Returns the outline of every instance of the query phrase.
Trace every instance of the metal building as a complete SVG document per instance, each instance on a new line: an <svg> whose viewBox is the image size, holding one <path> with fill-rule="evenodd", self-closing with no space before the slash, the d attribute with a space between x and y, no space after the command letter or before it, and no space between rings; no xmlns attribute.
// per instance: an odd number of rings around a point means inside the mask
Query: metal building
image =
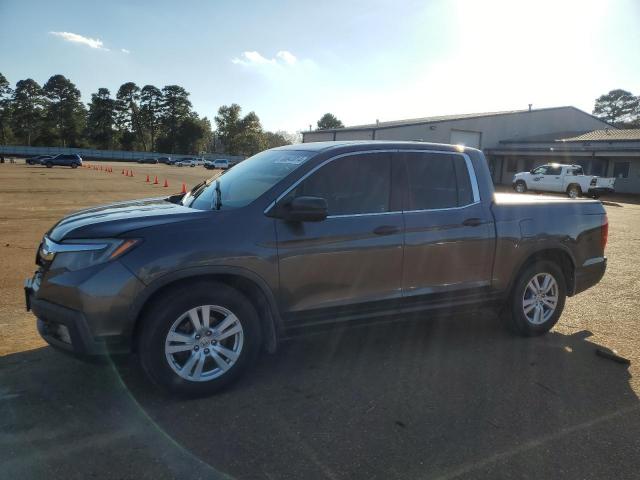
<svg viewBox="0 0 640 480"><path fill-rule="evenodd" d="M514 173L518 171L528 170L539 164L554 162L582 164L587 174L618 177L615 190L628 193L640 193L640 130L618 130L606 122L572 106L549 108L439 116L404 120L379 122L372 124L303 132L303 142L342 140L412 140L441 143L462 144L483 150L487 157L494 181L498 184L510 184Z"/></svg>

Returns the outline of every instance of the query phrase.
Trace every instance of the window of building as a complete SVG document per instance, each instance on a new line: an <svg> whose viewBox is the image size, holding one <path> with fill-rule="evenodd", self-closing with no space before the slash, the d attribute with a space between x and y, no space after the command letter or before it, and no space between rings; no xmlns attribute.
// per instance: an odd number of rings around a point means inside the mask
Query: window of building
<svg viewBox="0 0 640 480"><path fill-rule="evenodd" d="M629 174L630 162L615 162L614 165L613 176L616 178L628 178Z"/></svg>
<svg viewBox="0 0 640 480"><path fill-rule="evenodd" d="M408 186L408 203L406 210L423 210L449 208L463 206L473 203L473 194L468 170L464 158L458 155L422 153L410 153L406 155L406 163Z"/></svg>
<svg viewBox="0 0 640 480"><path fill-rule="evenodd" d="M342 215L376 213L380 213L389 211L391 183L391 163L389 154L364 154L337 159L322 167L299 185L294 191L294 196L314 196L326 199L328 206L328 215Z"/></svg>
<svg viewBox="0 0 640 480"><path fill-rule="evenodd" d="M535 164L535 160L533 159L527 158L529 159L525 159L524 169L522 170L526 171L530 171L534 168Z"/></svg>

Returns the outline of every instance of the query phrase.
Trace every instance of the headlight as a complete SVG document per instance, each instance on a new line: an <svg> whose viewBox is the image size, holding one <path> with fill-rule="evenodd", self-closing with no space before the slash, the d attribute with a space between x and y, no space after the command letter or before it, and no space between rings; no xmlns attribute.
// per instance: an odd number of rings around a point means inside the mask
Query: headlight
<svg viewBox="0 0 640 480"><path fill-rule="evenodd" d="M121 256L140 242L138 239L94 239L90 240L70 240L59 244L55 244L52 248L54 255L52 269L63 268L70 271L74 271L86 268L113 260Z"/></svg>

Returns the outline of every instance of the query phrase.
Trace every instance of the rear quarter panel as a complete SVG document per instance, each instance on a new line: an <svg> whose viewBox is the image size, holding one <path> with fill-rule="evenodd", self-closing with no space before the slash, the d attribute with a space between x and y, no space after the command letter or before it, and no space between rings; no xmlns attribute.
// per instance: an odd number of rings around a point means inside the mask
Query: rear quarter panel
<svg viewBox="0 0 640 480"><path fill-rule="evenodd" d="M535 254L542 251L560 249L569 255L575 267L581 267L587 260L605 255L601 243L601 227L606 213L600 201L586 200L577 200L509 194L497 194L492 209L494 215L497 240L493 279L494 288L507 293L512 282L522 266Z"/></svg>

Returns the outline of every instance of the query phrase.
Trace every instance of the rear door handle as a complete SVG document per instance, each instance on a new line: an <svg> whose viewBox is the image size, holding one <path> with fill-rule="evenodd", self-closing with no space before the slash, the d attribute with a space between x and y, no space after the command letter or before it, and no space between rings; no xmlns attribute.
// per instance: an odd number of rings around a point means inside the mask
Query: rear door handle
<svg viewBox="0 0 640 480"><path fill-rule="evenodd" d="M465 220L461 223L465 226L468 226L473 227L481 225L483 223L481 219L477 218L470 218Z"/></svg>
<svg viewBox="0 0 640 480"><path fill-rule="evenodd" d="M383 226L376 227L373 231L374 234L379 235L390 235L399 232L399 227L392 225L381 225Z"/></svg>

